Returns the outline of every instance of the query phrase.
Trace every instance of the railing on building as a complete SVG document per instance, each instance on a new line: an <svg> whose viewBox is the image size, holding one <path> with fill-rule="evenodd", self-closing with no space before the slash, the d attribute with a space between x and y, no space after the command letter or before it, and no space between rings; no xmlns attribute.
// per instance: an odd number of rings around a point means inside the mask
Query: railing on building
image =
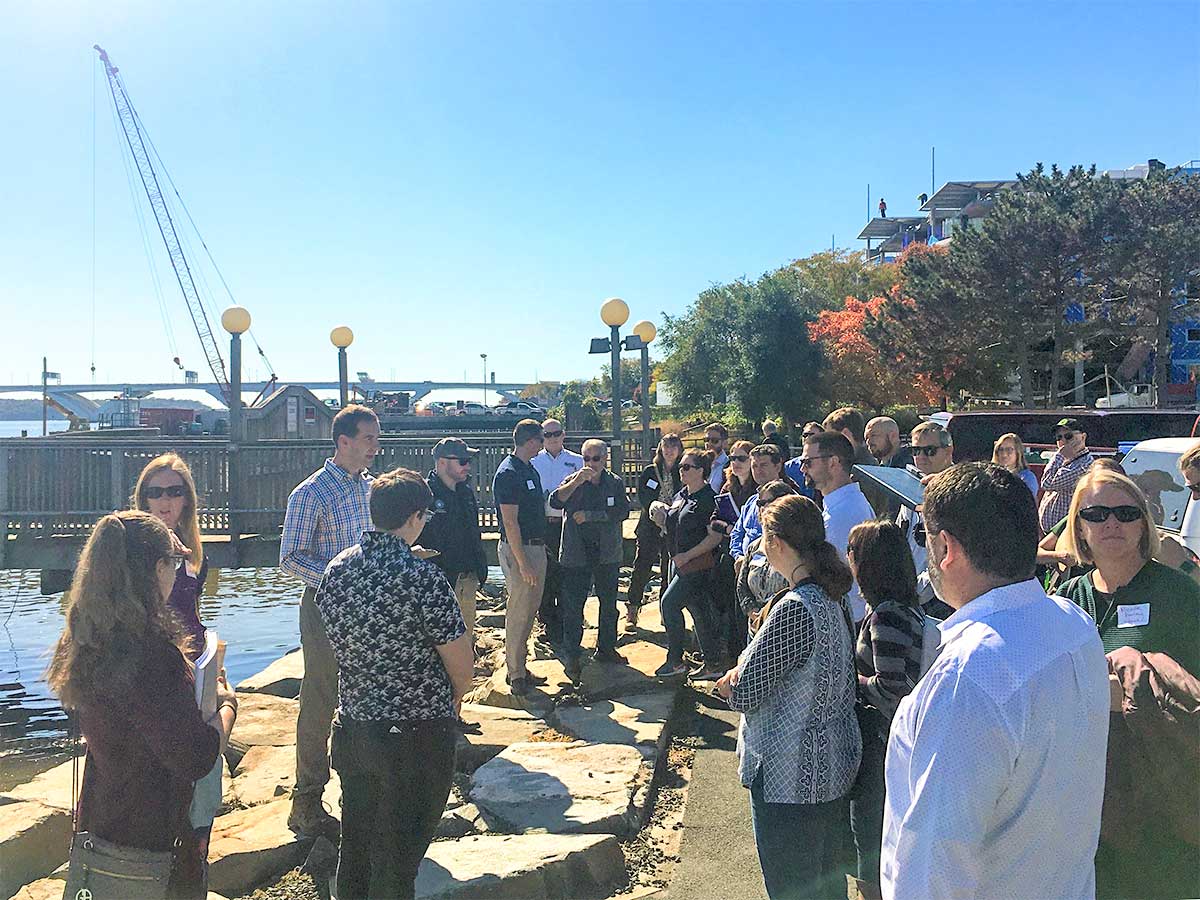
<svg viewBox="0 0 1200 900"><path fill-rule="evenodd" d="M176 451L190 466L197 486L201 529L207 535L278 537L291 489L318 468L332 452L328 441L259 441L243 443L234 448L225 440L164 438L130 439L79 436L69 439L0 439L0 562L10 539L84 538L101 515L128 506L138 475L147 462L163 452ZM494 529L498 518L490 487L495 471L512 445L509 434L470 435L470 443L480 449L472 476L479 500L481 523L485 530ZM425 473L432 469L434 436L384 436L372 470L380 473L401 465ZM641 458L639 431L624 435L624 477L631 491L636 490L637 474L646 463ZM567 446L577 451L587 435L568 437Z"/></svg>

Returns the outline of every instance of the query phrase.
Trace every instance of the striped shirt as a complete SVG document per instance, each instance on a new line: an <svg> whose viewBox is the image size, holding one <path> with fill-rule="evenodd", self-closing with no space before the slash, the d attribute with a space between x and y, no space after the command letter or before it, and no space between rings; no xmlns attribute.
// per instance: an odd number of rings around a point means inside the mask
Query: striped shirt
<svg viewBox="0 0 1200 900"><path fill-rule="evenodd" d="M280 568L302 579L306 585L315 591L319 586L326 567L331 560L345 549L358 543L363 533L373 530L369 508L369 494L372 476L366 471L356 474L349 473L328 458L322 467L297 486L289 496L280 542Z"/></svg>
<svg viewBox="0 0 1200 900"><path fill-rule="evenodd" d="M1064 462L1062 454L1057 451L1044 470L1041 483L1042 497L1039 512L1039 519L1043 533L1047 533L1058 522L1067 515L1076 485L1094 462L1091 452L1086 450L1083 454L1068 462Z"/></svg>
<svg viewBox="0 0 1200 900"><path fill-rule="evenodd" d="M899 701L910 692L921 676L924 616L920 610L887 599L871 608L861 625L856 645L856 663L860 700L880 711L889 721L893 716Z"/></svg>

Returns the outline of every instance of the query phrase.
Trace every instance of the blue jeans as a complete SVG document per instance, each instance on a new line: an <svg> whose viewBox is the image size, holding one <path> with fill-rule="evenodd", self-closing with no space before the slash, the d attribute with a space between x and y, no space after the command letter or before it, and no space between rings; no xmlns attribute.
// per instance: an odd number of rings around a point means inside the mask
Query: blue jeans
<svg viewBox="0 0 1200 900"><path fill-rule="evenodd" d="M614 563L585 567L563 567L563 579L561 601L563 655L575 658L581 655L581 644L584 628L584 609L590 588L594 585L600 604L597 646L598 650L612 650L616 649L618 612L617 607L619 565Z"/></svg>
<svg viewBox="0 0 1200 900"><path fill-rule="evenodd" d="M885 784L884 769L886 748L877 731L863 730L863 752L853 798L850 805L850 820L857 856L857 878L880 885L880 861L885 799Z"/></svg>
<svg viewBox="0 0 1200 900"><path fill-rule="evenodd" d="M816 900L820 898L843 898L847 895L844 874L837 871L836 862L847 813L846 798L815 804L766 802L763 798L763 776L761 768L751 785L751 815L757 850L769 900Z"/></svg>
<svg viewBox="0 0 1200 900"><path fill-rule="evenodd" d="M713 618L714 608L712 599L713 579L713 569L697 572L676 574L660 599L661 614L668 641L667 662L678 663L682 661L686 638L686 626L682 609L688 609L692 616L701 650L707 664L716 665L724 660L724 653Z"/></svg>

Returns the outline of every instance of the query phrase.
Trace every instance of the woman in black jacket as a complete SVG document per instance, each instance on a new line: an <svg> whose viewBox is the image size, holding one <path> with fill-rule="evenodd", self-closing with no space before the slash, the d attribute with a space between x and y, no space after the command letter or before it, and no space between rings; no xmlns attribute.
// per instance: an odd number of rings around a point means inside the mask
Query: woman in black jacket
<svg viewBox="0 0 1200 900"><path fill-rule="evenodd" d="M660 571L659 599L665 589L668 576L669 556L662 529L650 518L649 510L651 502L660 501L669 504L681 487L678 466L683 453L682 441L677 434L671 433L661 438L652 463L643 469L638 482L638 497L641 514L635 531L637 544L634 566L627 592L627 627L631 630L636 628L640 608L643 604L645 591L655 562L659 563Z"/></svg>

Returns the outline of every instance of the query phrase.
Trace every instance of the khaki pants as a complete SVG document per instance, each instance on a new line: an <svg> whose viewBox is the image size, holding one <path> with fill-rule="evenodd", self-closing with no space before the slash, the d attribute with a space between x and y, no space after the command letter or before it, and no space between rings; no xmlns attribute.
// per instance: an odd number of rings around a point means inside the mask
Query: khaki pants
<svg viewBox="0 0 1200 900"><path fill-rule="evenodd" d="M466 632L474 646L477 594L480 585L479 579L473 574L459 574L454 585L456 597L466 628Z"/></svg>
<svg viewBox="0 0 1200 900"><path fill-rule="evenodd" d="M301 600L299 618L304 670L300 693L296 737L296 770L295 795L314 794L320 797L330 777L328 744L332 719L337 700L337 666L315 598L315 591L307 586Z"/></svg>
<svg viewBox="0 0 1200 900"><path fill-rule="evenodd" d="M546 547L542 545L525 545L523 549L526 561L536 574L536 582L531 585L525 581L509 544L502 541L499 546L499 560L505 578L508 597L505 620L506 663L510 680L526 677L526 660L528 653L528 644L535 618L541 602L547 563Z"/></svg>

